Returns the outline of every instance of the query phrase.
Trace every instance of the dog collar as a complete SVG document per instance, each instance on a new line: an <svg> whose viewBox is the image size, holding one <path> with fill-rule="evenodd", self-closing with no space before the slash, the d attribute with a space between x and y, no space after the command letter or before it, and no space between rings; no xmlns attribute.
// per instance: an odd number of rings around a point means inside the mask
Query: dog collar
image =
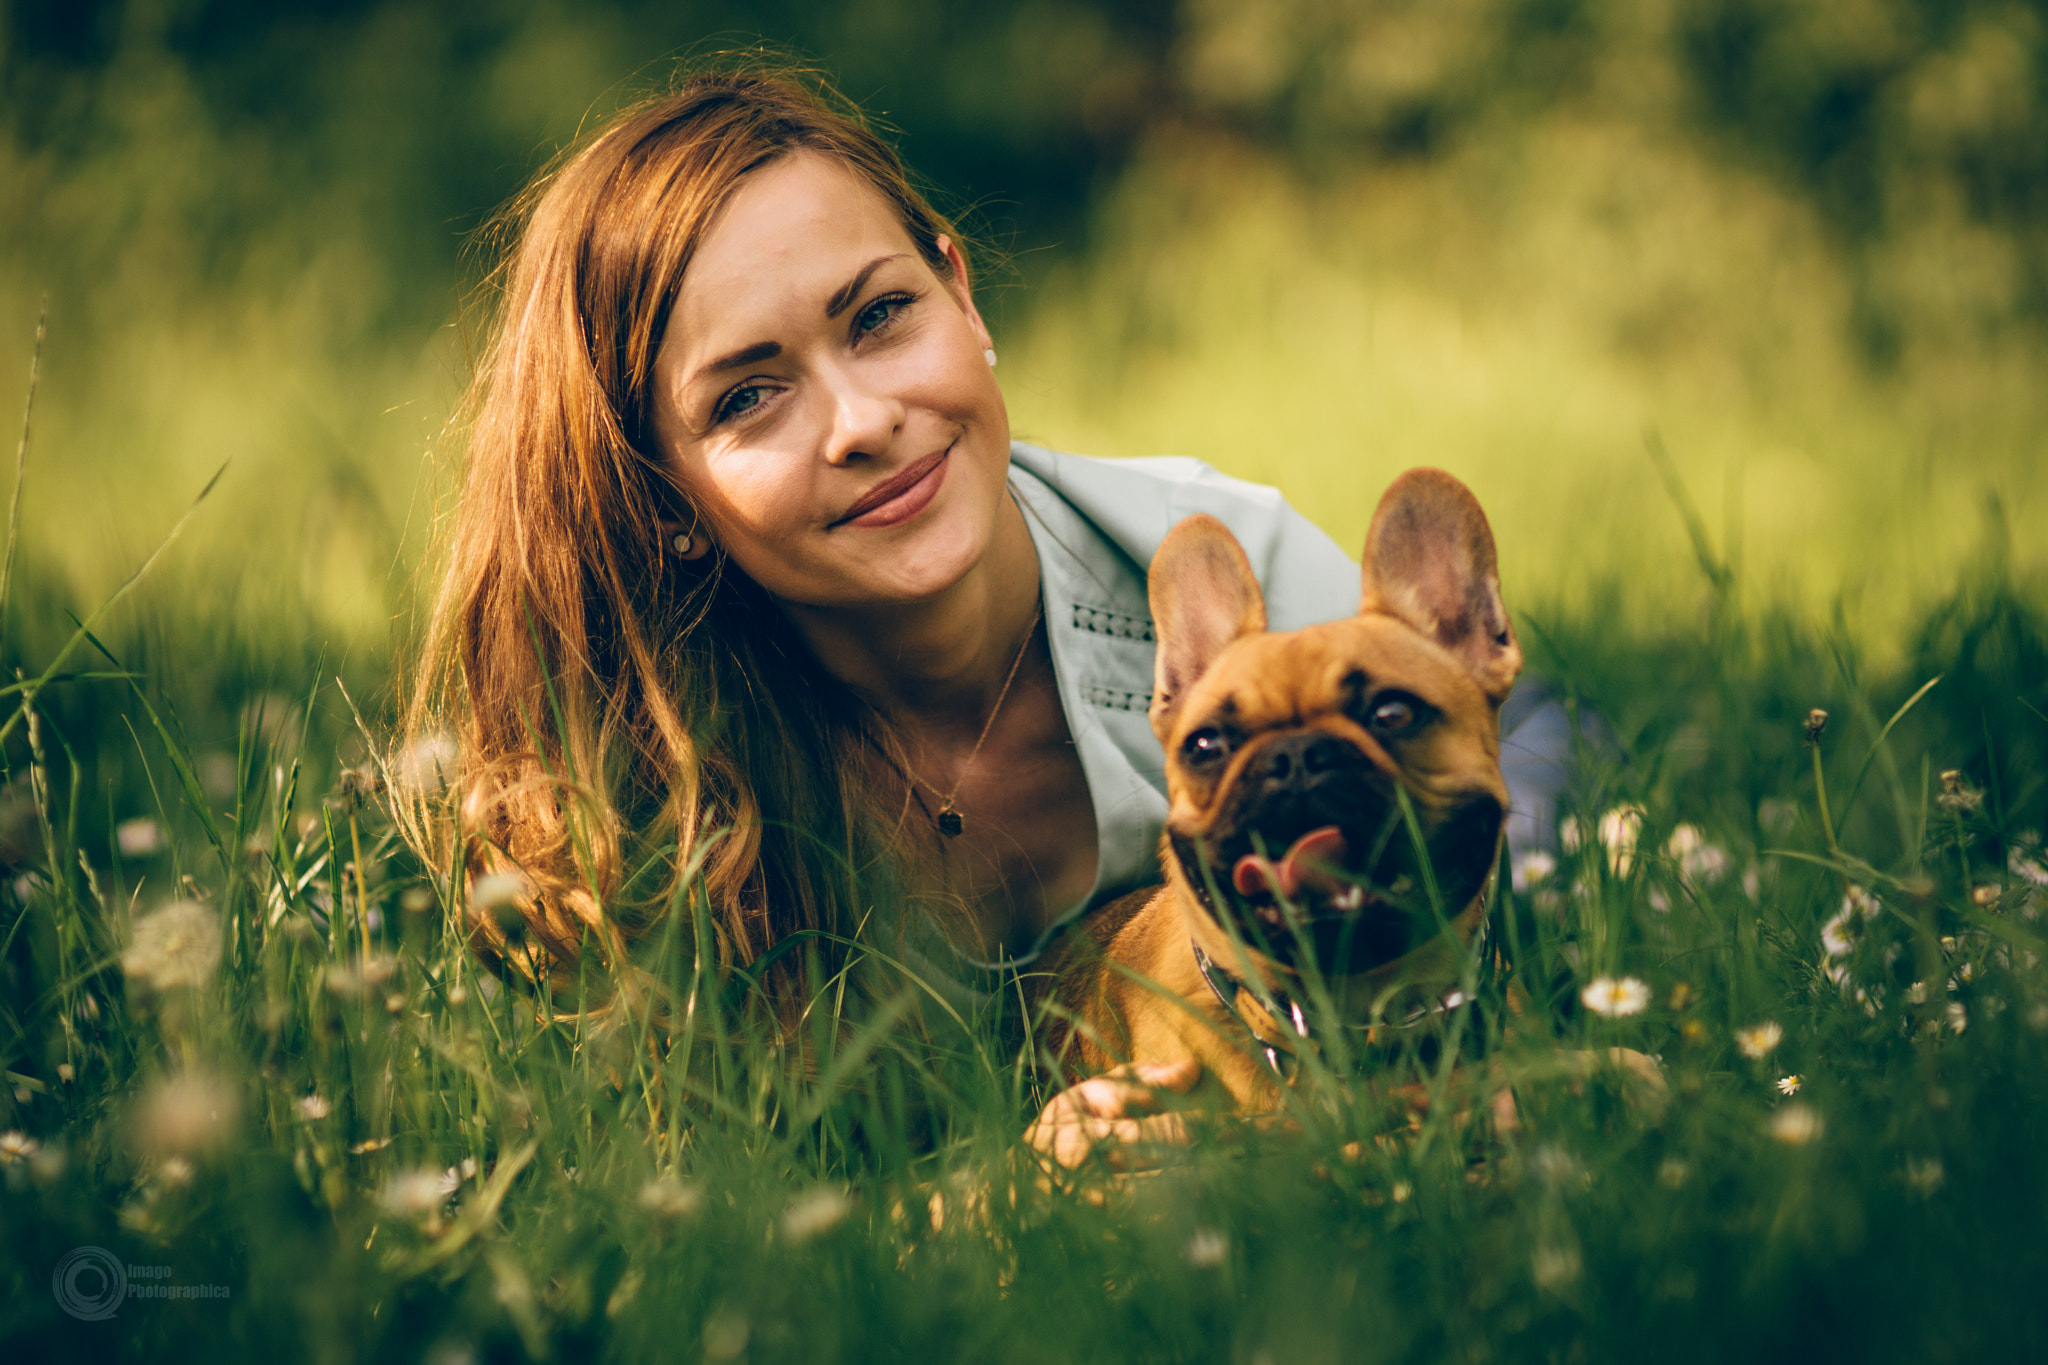
<svg viewBox="0 0 2048 1365"><path fill-rule="evenodd" d="M1291 1084L1299 1070L1298 1045L1316 1045L1304 1008L1284 991L1262 991L1214 961L1192 937L1189 942L1200 974L1222 1008L1250 1036L1272 1073L1284 1084ZM1432 1000L1414 1004L1399 1021L1385 1020L1344 1026L1348 1031L1364 1033L1368 1043L1377 1041L1381 1031L1408 1029L1466 1006L1471 1000L1461 987L1454 985ZM1237 1002L1245 996L1274 1021L1293 1031L1295 1043L1266 1037ZM1474 934L1474 945L1483 943L1489 925L1482 919Z"/></svg>

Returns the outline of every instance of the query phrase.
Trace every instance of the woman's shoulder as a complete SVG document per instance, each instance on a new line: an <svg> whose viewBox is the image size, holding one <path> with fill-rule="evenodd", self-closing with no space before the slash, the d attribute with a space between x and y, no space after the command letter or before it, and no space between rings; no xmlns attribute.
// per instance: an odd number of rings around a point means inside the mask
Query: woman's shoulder
<svg viewBox="0 0 2048 1365"><path fill-rule="evenodd" d="M1266 594L1269 616L1274 629L1289 629L1350 614L1358 609L1358 567L1328 535L1285 501L1278 489L1230 477L1197 459L1175 456L1114 459L1069 454L1022 442L1012 442L1012 469L1053 493L1143 570L1172 526L1193 513L1208 513L1224 523L1240 541Z"/></svg>

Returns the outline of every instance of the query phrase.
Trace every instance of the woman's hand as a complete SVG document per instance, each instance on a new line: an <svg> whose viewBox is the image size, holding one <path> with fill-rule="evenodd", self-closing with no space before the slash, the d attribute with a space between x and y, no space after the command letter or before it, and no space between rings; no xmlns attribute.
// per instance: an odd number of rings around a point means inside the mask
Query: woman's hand
<svg viewBox="0 0 2048 1365"><path fill-rule="evenodd" d="M1025 1133L1025 1142L1046 1162L1068 1170L1079 1165L1101 1146L1105 1157L1120 1170L1136 1164L1126 1153L1132 1144L1187 1144L1189 1137L1186 1124L1179 1113L1154 1113L1160 1102L1157 1089L1185 1095L1202 1076L1200 1061L1189 1057L1178 1061L1121 1066L1056 1094Z"/></svg>

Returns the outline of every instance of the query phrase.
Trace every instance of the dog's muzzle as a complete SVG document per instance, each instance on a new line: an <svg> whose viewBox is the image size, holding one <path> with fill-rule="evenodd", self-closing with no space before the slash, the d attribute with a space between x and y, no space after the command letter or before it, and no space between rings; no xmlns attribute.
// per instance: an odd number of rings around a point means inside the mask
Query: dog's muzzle
<svg viewBox="0 0 2048 1365"><path fill-rule="evenodd" d="M1323 972L1358 972L1394 960L1439 931L1439 919L1457 916L1483 888L1497 853L1504 812L1495 793L1474 790L1448 802L1408 800L1422 844L1410 828L1398 781L1355 744L1323 730L1303 729L1261 739L1221 798L1206 834L1171 833L1174 852L1197 895L1248 943L1280 962L1293 963L1310 950Z"/></svg>

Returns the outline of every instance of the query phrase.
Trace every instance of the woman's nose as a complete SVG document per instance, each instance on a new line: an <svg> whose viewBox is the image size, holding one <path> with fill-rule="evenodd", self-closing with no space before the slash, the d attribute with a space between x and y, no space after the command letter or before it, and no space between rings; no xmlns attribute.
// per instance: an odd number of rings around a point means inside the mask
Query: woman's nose
<svg viewBox="0 0 2048 1365"><path fill-rule="evenodd" d="M828 463L838 465L860 456L878 457L885 454L903 422L904 405L892 395L864 382L856 367L839 367L826 379L831 393L833 418L825 453Z"/></svg>

